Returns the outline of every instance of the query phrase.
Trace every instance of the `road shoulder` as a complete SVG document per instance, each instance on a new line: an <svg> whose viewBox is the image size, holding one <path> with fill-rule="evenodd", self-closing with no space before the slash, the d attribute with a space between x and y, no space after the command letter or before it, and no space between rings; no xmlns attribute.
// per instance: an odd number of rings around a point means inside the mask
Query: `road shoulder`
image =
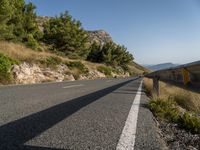
<svg viewBox="0 0 200 150"><path fill-rule="evenodd" d="M147 150L166 150L168 149L164 141L161 137L160 135L160 131L156 124L158 124L157 123L152 113L148 108L147 106L148 102L148 97L144 94L146 93L142 92L140 104L139 113L138 119L136 136L135 147L134 149L137 150L142 150L140 149Z"/></svg>

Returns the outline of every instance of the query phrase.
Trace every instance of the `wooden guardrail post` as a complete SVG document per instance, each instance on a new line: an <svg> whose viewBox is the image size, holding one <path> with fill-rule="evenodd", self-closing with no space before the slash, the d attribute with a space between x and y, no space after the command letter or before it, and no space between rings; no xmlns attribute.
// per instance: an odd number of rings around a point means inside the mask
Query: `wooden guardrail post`
<svg viewBox="0 0 200 150"><path fill-rule="evenodd" d="M159 76L158 78L157 76L153 78L153 91L156 95L157 96L161 95L160 94L160 90L159 81Z"/></svg>

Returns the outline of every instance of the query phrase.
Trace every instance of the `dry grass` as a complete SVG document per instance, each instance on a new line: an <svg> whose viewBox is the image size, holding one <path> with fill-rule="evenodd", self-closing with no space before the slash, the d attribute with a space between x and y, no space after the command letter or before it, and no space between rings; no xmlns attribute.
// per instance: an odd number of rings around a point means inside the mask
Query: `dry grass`
<svg viewBox="0 0 200 150"><path fill-rule="evenodd" d="M2 53L8 56L13 59L21 61L32 62L37 62L44 58L51 57L49 56L58 57L64 61L69 59L58 56L55 54L51 53L47 51L41 51L43 52L35 51L20 44L12 43L13 42L0 41L0 53Z"/></svg>
<svg viewBox="0 0 200 150"><path fill-rule="evenodd" d="M102 64L91 62L82 60L81 62L87 66L89 70L94 70L98 67L102 65Z"/></svg>
<svg viewBox="0 0 200 150"><path fill-rule="evenodd" d="M176 101L177 104L183 108L189 111L192 111L200 113L200 94L185 90L172 85L168 84L165 83L160 81L160 94L159 98L164 99L166 99L170 98ZM150 79L145 78L144 81L145 88L148 94L152 97L156 97L154 93L153 92L152 80Z"/></svg>
<svg viewBox="0 0 200 150"><path fill-rule="evenodd" d="M69 61L80 61L85 65L92 69L96 69L97 67L101 65L102 64L93 63L82 60L77 60L70 59L67 57L59 56L56 54L49 51L36 51L26 47L24 45L10 42L4 41L0 41L0 53L4 54L13 59L18 60L24 62L31 62L29 63L35 62L39 62L45 58L53 57L57 58L56 57L60 59L64 62Z"/></svg>

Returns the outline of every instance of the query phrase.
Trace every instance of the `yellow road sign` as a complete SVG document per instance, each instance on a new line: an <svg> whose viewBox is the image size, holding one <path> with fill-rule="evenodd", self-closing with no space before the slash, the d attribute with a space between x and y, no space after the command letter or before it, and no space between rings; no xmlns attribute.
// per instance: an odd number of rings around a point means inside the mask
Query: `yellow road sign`
<svg viewBox="0 0 200 150"><path fill-rule="evenodd" d="M182 70L183 80L184 85L188 85L186 84L190 83L190 75L187 69L183 68Z"/></svg>

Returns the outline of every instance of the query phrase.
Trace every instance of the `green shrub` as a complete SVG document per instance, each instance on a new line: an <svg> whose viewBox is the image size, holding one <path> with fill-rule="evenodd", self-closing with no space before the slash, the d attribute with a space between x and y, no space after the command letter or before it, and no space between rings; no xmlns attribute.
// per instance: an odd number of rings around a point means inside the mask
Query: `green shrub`
<svg viewBox="0 0 200 150"><path fill-rule="evenodd" d="M78 54L72 53L70 53L66 56L70 59L81 59L81 58Z"/></svg>
<svg viewBox="0 0 200 150"><path fill-rule="evenodd" d="M130 71L130 67L129 69L128 65L124 65L120 66L122 67L124 71L129 72Z"/></svg>
<svg viewBox="0 0 200 150"><path fill-rule="evenodd" d="M200 132L200 118L198 117L193 116L186 112L180 119L179 124L186 129L193 133L195 133L199 134Z"/></svg>
<svg viewBox="0 0 200 150"><path fill-rule="evenodd" d="M158 98L159 99L153 100L152 99L148 105L150 109L156 117L157 117L163 120L168 121L177 122L179 118L179 112L173 100L169 99L166 100Z"/></svg>
<svg viewBox="0 0 200 150"><path fill-rule="evenodd" d="M191 133L195 133L199 134L200 132L200 118L192 115L186 112L181 117L180 113L176 107L176 103L171 99L164 100L159 98L155 100L151 100L148 105L150 109L156 117L165 121L177 123L179 126L191 132Z"/></svg>
<svg viewBox="0 0 200 150"><path fill-rule="evenodd" d="M0 82L4 84L7 83L11 82L12 80L12 75L10 70L11 70L12 65L17 63L19 62L15 61L8 57L2 54L0 54Z"/></svg>
<svg viewBox="0 0 200 150"><path fill-rule="evenodd" d="M111 67L103 66L98 66L97 69L99 72L103 73L107 76L111 76L112 70L112 68Z"/></svg>
<svg viewBox="0 0 200 150"><path fill-rule="evenodd" d="M31 48L36 50L37 49L39 48L39 45L37 41L33 36L33 35L30 34L27 36L27 40L26 45Z"/></svg>
<svg viewBox="0 0 200 150"><path fill-rule="evenodd" d="M67 62L66 65L71 69L78 69L78 72L81 74L87 74L89 71L87 67L85 67L85 66L82 62L78 61L70 61L72 62Z"/></svg>
<svg viewBox="0 0 200 150"><path fill-rule="evenodd" d="M54 67L62 63L62 59L58 57L52 56L50 56L46 58L45 59L40 61L40 62L48 67Z"/></svg>

